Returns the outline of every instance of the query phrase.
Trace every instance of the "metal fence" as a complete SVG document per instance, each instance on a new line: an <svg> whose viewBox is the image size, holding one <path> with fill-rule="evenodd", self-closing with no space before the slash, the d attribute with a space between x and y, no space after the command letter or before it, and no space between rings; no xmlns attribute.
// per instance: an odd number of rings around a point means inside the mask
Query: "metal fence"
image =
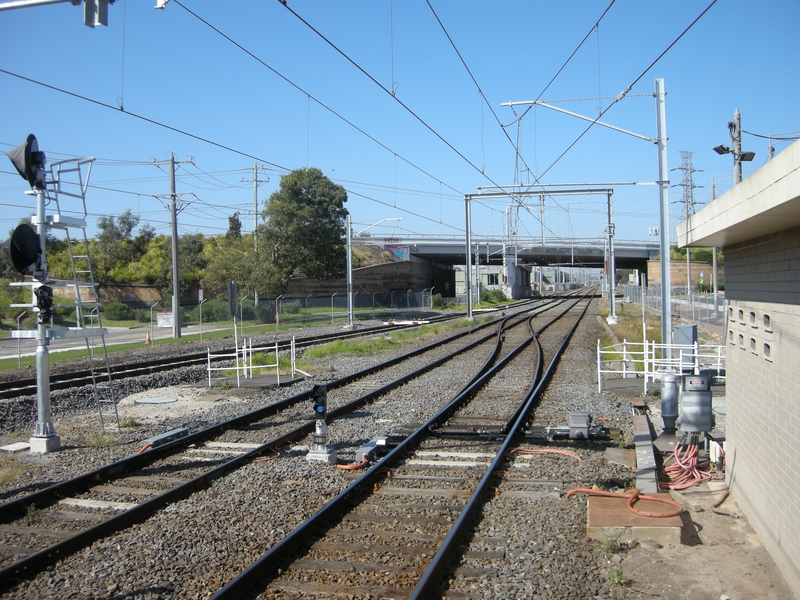
<svg viewBox="0 0 800 600"><path fill-rule="evenodd" d="M649 384L659 381L662 373L691 374L710 373L717 381L725 380L725 345L702 345L697 343L686 345L674 344L668 345L652 342L630 342L626 340L621 343L603 347L597 341L597 364L598 392L603 392L603 380L625 378L642 378L643 393L647 393Z"/></svg>
<svg viewBox="0 0 800 600"><path fill-rule="evenodd" d="M679 318L689 323L698 324L719 335L724 340L725 322L724 296L709 294L688 293L685 287L673 287L671 297L671 307L673 318ZM623 289L623 301L646 307L646 311L661 314L662 304L660 286L650 286L644 289L644 299L642 286L626 285Z"/></svg>
<svg viewBox="0 0 800 600"><path fill-rule="evenodd" d="M269 299L265 301L276 304L276 319L280 324L315 325L348 321L348 301L347 294L343 292L325 296L308 295L304 297L290 298L279 298L277 302ZM355 292L353 297L354 319L389 319L400 313L432 310L433 294L428 290L418 292L391 291L369 292Z"/></svg>

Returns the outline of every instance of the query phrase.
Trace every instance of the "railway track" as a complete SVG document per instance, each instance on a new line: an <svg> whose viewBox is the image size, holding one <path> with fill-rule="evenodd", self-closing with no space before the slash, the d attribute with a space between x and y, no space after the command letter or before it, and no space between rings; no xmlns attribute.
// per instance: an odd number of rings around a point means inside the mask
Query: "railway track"
<svg viewBox="0 0 800 600"><path fill-rule="evenodd" d="M193 434L188 434L94 471L0 505L0 526L5 542L0 549L0 582L9 585L29 577L96 540L140 522L156 511L207 487L216 479L244 465L275 455L275 449L309 434L315 426L303 406L311 398L310 391ZM498 336L492 323L487 323L383 364L329 383L331 409L330 420L343 417L411 379L442 365L460 354L489 343ZM544 311L556 301L549 300L530 305L535 314ZM525 321L528 317L509 317L502 322L507 331L513 323Z"/></svg>
<svg viewBox="0 0 800 600"><path fill-rule="evenodd" d="M500 348L487 369L441 409L302 525L273 547L212 597L216 600L257 596L265 598L352 597L430 598L451 566L499 471L532 414L533 404L554 370L559 357L589 306L590 299L571 301L569 307L536 331L528 323L501 329ZM567 332L562 328L553 334L543 348L538 337L569 313ZM485 422L476 426L475 414ZM465 428L463 420L469 415L469 425Z"/></svg>
<svg viewBox="0 0 800 600"><path fill-rule="evenodd" d="M155 358L140 362L110 366L110 380L117 380L190 366L207 364L208 352L192 352L176 356ZM375 335L418 326L418 324L395 324L391 324L314 336L306 336L295 340L295 348L307 348L339 340ZM93 378L89 368L77 371L50 375L50 390L60 390L92 384ZM14 380L0 381L0 399L9 399L29 395L37 395L37 382L35 377ZM443 322L463 317L462 313L436 316L425 320L432 323ZM267 350L274 351L276 342L280 353L289 351L291 340L281 340L270 344ZM104 367L95 366L95 380L108 380ZM219 351L214 354L234 353L232 349ZM223 361L227 359L214 357L211 362ZM516 307L524 307L525 303L518 303L513 310L520 310Z"/></svg>

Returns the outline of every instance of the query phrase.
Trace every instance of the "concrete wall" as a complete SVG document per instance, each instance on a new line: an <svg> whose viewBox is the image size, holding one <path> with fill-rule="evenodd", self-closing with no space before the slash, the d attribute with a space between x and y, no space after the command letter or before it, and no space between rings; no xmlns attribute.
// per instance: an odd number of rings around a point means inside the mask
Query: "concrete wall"
<svg viewBox="0 0 800 600"><path fill-rule="evenodd" d="M673 288L685 288L687 281L687 266L685 259L670 259L670 273L671 283ZM711 276L713 264L709 263L697 261L690 261L692 287L695 288L699 281L701 272L704 275L703 280L705 284L712 284ZM660 285L661 281L661 272L660 261L648 261L647 266L647 277L648 285ZM724 263L718 262L717 269L718 285L725 283ZM727 253L725 257L727 261Z"/></svg>
<svg viewBox="0 0 800 600"><path fill-rule="evenodd" d="M411 260L394 262L375 266L353 269L353 291L362 294L381 292L388 296L393 291L408 291L418 292L434 287L433 294L440 293L444 296L453 296L455 292L455 271L435 266L426 261ZM321 297L346 293L346 277L328 281L312 279L298 278L291 280L285 296L298 298L311 294Z"/></svg>
<svg viewBox="0 0 800 600"><path fill-rule="evenodd" d="M800 426L800 258L800 228L795 228L723 248L725 253L727 311L727 378L726 459L728 484L795 594L800 597Z"/></svg>

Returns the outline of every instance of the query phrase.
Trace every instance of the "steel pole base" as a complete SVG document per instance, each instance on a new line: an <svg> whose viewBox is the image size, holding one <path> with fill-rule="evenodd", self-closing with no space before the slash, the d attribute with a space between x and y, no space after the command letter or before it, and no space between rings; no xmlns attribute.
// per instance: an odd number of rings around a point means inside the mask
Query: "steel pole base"
<svg viewBox="0 0 800 600"><path fill-rule="evenodd" d="M30 447L30 452L35 453L47 453L61 450L60 437L56 435L43 437L33 437L29 439Z"/></svg>
<svg viewBox="0 0 800 600"><path fill-rule="evenodd" d="M608 316L606 320L608 324L613 325L619 324L619 318L615 316Z"/></svg>
<svg viewBox="0 0 800 600"><path fill-rule="evenodd" d="M330 450L326 448L312 448L305 457L308 462L324 462L330 465L333 465L337 463L338 459L336 450Z"/></svg>
<svg viewBox="0 0 800 600"><path fill-rule="evenodd" d="M664 430L656 439L653 443L656 449L663 453L667 453L674 452L676 443L679 441L675 430L670 431Z"/></svg>

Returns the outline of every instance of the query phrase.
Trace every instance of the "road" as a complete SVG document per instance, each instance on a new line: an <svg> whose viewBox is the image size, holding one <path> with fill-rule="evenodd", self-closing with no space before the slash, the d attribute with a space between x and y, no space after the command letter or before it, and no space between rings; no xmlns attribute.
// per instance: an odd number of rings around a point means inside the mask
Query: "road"
<svg viewBox="0 0 800 600"><path fill-rule="evenodd" d="M0 338L0 359L34 356L36 351L36 339L28 339ZM106 346L139 342L144 348L148 327L124 328L118 328L110 327L105 337ZM56 339L51 341L48 347L50 353L72 350L86 350L85 342L81 339ZM168 328L154 328L152 338L157 339L172 338L172 327ZM182 327L182 335L200 334L200 326L194 325ZM215 327L203 326L203 332L217 331L226 327ZM95 344L99 344L99 339L95 339Z"/></svg>

